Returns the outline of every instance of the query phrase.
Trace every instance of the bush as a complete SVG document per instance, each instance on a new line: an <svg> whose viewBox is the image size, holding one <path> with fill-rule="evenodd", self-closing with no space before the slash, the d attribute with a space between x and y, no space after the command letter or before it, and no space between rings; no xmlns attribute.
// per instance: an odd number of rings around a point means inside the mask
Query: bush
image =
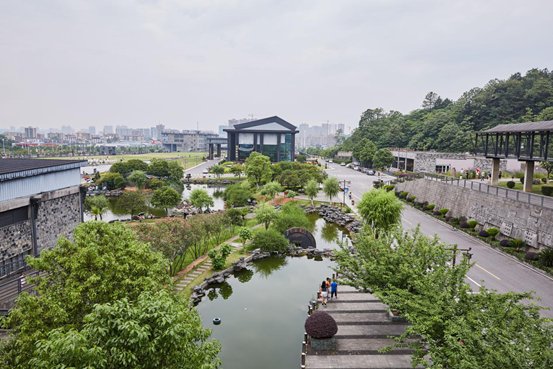
<svg viewBox="0 0 553 369"><path fill-rule="evenodd" d="M376 188L377 189L383 186L383 182L379 181L373 181L373 188Z"/></svg>
<svg viewBox="0 0 553 369"><path fill-rule="evenodd" d="M310 224L304 210L300 206L293 202L289 202L282 206L276 217L276 218L273 222L273 226L279 233L283 233L290 228L297 227L308 228Z"/></svg>
<svg viewBox="0 0 553 369"><path fill-rule="evenodd" d="M230 254L232 250L231 246L230 246L226 244L219 249L212 249L208 252L208 256L210 257L212 264L213 269L216 270L220 270L224 269L226 263L226 259Z"/></svg>
<svg viewBox="0 0 553 369"><path fill-rule="evenodd" d="M544 185L541 187L541 191L543 195L548 196L552 196L553 194L553 186L548 185Z"/></svg>
<svg viewBox="0 0 553 369"><path fill-rule="evenodd" d="M547 183L547 179L548 178L545 177L541 178L542 183Z"/></svg>
<svg viewBox="0 0 553 369"><path fill-rule="evenodd" d="M533 179L532 184L535 185L540 185L541 183L542 182L538 179Z"/></svg>
<svg viewBox="0 0 553 369"><path fill-rule="evenodd" d="M307 318L305 324L305 331L313 338L319 339L330 338L334 336L337 333L338 329L336 322L332 316L327 313L323 311L317 310Z"/></svg>
<svg viewBox="0 0 553 369"><path fill-rule="evenodd" d="M395 186L396 185L391 184L389 184L382 187L387 191L391 191L394 190Z"/></svg>
<svg viewBox="0 0 553 369"><path fill-rule="evenodd" d="M413 195L409 195L411 196L408 196L406 200L409 202L414 202L416 198L417 197Z"/></svg>
<svg viewBox="0 0 553 369"><path fill-rule="evenodd" d="M435 210L431 213L436 216L440 216L441 214L439 210Z"/></svg>
<svg viewBox="0 0 553 369"><path fill-rule="evenodd" d="M479 232L479 236L482 237L488 237L490 236L488 232L486 230L482 230Z"/></svg>
<svg viewBox="0 0 553 369"><path fill-rule="evenodd" d="M258 248L266 252L285 252L289 245L289 242L282 234L272 228L267 230L262 230L255 234L251 243L251 248L255 249Z"/></svg>
<svg viewBox="0 0 553 369"><path fill-rule="evenodd" d="M491 227L493 228L488 228L486 231L489 235L490 236L493 238L495 238L499 233L499 229L495 228Z"/></svg>
<svg viewBox="0 0 553 369"><path fill-rule="evenodd" d="M399 198L405 199L408 195L408 192L404 191L401 191L399 194Z"/></svg>
<svg viewBox="0 0 553 369"><path fill-rule="evenodd" d="M435 204L429 204L425 206L425 210L431 211L435 208Z"/></svg>
<svg viewBox="0 0 553 369"><path fill-rule="evenodd" d="M474 229L478 223L476 220L472 219L471 219L467 221L467 223L469 227L469 228Z"/></svg>
<svg viewBox="0 0 553 369"><path fill-rule="evenodd" d="M424 201L420 203L421 210L422 209L426 209L427 205L428 207L428 202L426 201Z"/></svg>
<svg viewBox="0 0 553 369"><path fill-rule="evenodd" d="M524 176L521 176L523 177L519 177L521 178L519 179L521 183L524 183Z"/></svg>
<svg viewBox="0 0 553 369"><path fill-rule="evenodd" d="M502 239L500 242L500 246L505 247L513 247L513 244L511 240L507 239Z"/></svg>
<svg viewBox="0 0 553 369"><path fill-rule="evenodd" d="M515 182L513 181L508 181L506 184L508 188L513 189L515 186Z"/></svg>
<svg viewBox="0 0 553 369"><path fill-rule="evenodd" d="M548 267L553 267L553 249L551 248L546 248L539 253L539 261L541 265Z"/></svg>
<svg viewBox="0 0 553 369"><path fill-rule="evenodd" d="M449 209L445 208L443 208L439 210L439 213L443 216L445 216L449 211Z"/></svg>
<svg viewBox="0 0 553 369"><path fill-rule="evenodd" d="M515 239L511 241L514 248L520 249L524 247L525 246L525 242L523 240L519 239Z"/></svg>
<svg viewBox="0 0 553 369"><path fill-rule="evenodd" d="M465 221L460 221L459 225L461 229L462 228L466 229L470 227L468 223Z"/></svg>

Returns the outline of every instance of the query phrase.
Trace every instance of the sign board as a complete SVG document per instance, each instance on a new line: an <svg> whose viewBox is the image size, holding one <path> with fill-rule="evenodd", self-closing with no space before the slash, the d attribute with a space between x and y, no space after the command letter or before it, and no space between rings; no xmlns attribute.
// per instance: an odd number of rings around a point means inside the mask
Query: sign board
<svg viewBox="0 0 553 369"><path fill-rule="evenodd" d="M502 222L501 225L500 229L500 233L507 236L510 236L512 231L513 224L508 222Z"/></svg>
<svg viewBox="0 0 553 369"><path fill-rule="evenodd" d="M530 246L534 246L533 247L537 246L537 233L531 230L526 230L524 238L525 243Z"/></svg>

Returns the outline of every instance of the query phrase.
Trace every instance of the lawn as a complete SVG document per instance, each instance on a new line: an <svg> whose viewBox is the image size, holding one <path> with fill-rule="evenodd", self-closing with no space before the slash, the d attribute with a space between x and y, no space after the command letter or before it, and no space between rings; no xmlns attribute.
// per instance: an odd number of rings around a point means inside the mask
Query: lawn
<svg viewBox="0 0 553 369"><path fill-rule="evenodd" d="M87 156L63 157L54 157L48 159L61 159L65 160L69 159L78 160L88 160L90 165L99 164L112 164L121 161L127 161L132 159L136 159L146 161L150 161L154 159L178 160L185 169L192 167L201 163L206 155L206 153L200 152L174 152L170 153L157 153L135 154L111 155L103 156L105 155Z"/></svg>
<svg viewBox="0 0 553 369"><path fill-rule="evenodd" d="M533 185L532 188L532 193L538 194L542 195L541 188L542 188L542 184L538 184L540 185ZM517 190L521 190L521 192L523 188L523 184L517 179L514 180L515 184L515 187L512 189ZM508 188L507 186L507 182L501 181L503 182L499 182L498 186Z"/></svg>

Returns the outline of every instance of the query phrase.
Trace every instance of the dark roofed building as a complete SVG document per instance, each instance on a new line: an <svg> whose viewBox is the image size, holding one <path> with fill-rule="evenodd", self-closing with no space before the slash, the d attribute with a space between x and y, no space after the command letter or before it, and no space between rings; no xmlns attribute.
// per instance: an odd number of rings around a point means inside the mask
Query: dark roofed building
<svg viewBox="0 0 553 369"><path fill-rule="evenodd" d="M231 128L224 129L227 134L227 159L233 161L244 161L249 155L253 151L259 152L269 157L272 162L287 161L293 161L295 156L295 135L299 132L294 125L277 116L271 117L244 123L236 124Z"/></svg>

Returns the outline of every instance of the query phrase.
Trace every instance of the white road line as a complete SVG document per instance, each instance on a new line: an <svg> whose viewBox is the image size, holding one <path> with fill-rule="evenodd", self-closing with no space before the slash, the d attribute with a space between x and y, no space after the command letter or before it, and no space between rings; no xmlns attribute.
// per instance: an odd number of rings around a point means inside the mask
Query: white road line
<svg viewBox="0 0 553 369"><path fill-rule="evenodd" d="M487 270L481 266L479 264L475 263L475 266L479 268L485 272L489 274L493 277L497 279L498 280L502 280L499 277L492 273Z"/></svg>
<svg viewBox="0 0 553 369"><path fill-rule="evenodd" d="M471 278L467 276L465 277L468 279L477 286L480 287L482 286Z"/></svg>

